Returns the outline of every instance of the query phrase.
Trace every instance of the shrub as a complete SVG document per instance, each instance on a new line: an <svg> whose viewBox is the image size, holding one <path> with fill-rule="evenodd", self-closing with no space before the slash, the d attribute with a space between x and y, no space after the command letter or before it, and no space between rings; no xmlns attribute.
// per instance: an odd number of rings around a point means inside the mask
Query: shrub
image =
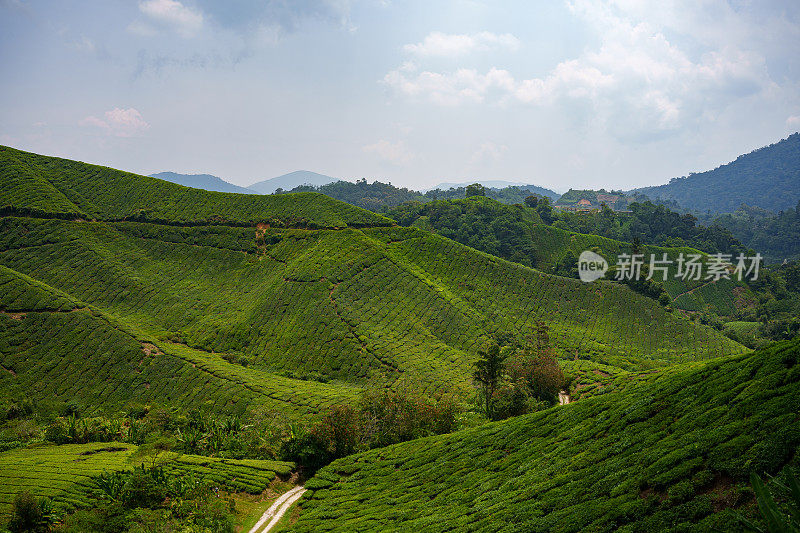
<svg viewBox="0 0 800 533"><path fill-rule="evenodd" d="M12 506L12 516L7 527L11 533L32 533L45 532L50 530L50 525L54 520L52 504L49 500L44 498L40 499L35 498L31 493L26 491L18 494L14 499Z"/></svg>

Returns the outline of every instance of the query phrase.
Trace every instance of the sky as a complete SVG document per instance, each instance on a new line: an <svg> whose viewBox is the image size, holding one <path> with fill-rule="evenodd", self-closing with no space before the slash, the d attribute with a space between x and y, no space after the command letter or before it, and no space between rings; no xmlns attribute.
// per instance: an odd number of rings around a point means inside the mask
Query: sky
<svg viewBox="0 0 800 533"><path fill-rule="evenodd" d="M573 188L625 189L663 183L671 178L714 168L750 151L775 142L800 129L800 2L764 0L562 1L234 0L0 0L0 144L145 174L166 171L213 174L241 186L296 170L309 170L344 179L378 180L420 190L445 182L505 180L535 184L561 191Z"/></svg>

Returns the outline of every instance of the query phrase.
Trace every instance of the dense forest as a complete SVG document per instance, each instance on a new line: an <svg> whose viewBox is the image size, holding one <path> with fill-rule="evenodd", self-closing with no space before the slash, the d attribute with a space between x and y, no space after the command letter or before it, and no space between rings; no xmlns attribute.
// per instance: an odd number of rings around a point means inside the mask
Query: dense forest
<svg viewBox="0 0 800 533"><path fill-rule="evenodd" d="M484 187L481 194L505 204L511 204L522 203L527 197L532 195L547 198L554 201L560 196L549 189L532 185L527 185L523 186L509 186L501 188L489 187ZM427 191L424 196L428 200L462 199L468 196L468 186L460 186L447 189L435 189Z"/></svg>
<svg viewBox="0 0 800 533"><path fill-rule="evenodd" d="M616 213L606 206L598 213L572 213L554 210L548 201L533 197L524 204L506 205L490 201L480 201L474 197L469 201L436 201L423 204L406 204L387 211L386 215L406 226L417 224L475 248L522 264L531 265L530 258L535 255L528 234L531 224L548 224L557 228L583 234L591 234L626 242L640 241L644 244L669 247L692 247L708 253L744 253L748 250L727 230L719 226L699 226L695 217L674 212L665 207L647 202L630 204L630 213Z"/></svg>
<svg viewBox="0 0 800 533"><path fill-rule="evenodd" d="M424 194L405 188L399 188L387 183L376 181L369 184L365 178L354 183L343 181L339 181L321 186L305 185L298 186L288 191L279 188L275 194L281 194L303 192L318 192L344 202L376 212L384 213L387 209L409 202L426 202L438 200L457 199L462 199L468 196L468 186L451 188L446 190L436 189L428 191ZM506 204L522 203L530 195L550 198L558 195L544 188L533 186L510 186L502 188L492 188L480 186L480 194Z"/></svg>
<svg viewBox="0 0 800 533"><path fill-rule="evenodd" d="M593 234L628 242L638 239L645 243L659 246L678 247L689 246L711 254L719 252L733 254L747 251L746 247L733 236L730 231L718 225L704 226L697 224L697 218L690 214L682 214L675 212L664 206L645 201L632 203L628 207L629 213L617 213L605 206L597 213L582 213L558 212L558 219L552 224L560 228L581 233Z"/></svg>
<svg viewBox="0 0 800 533"><path fill-rule="evenodd" d="M776 212L791 208L800 200L800 133L794 133L786 139L738 157L735 161L705 172L692 173L687 176L673 179L666 185L642 188L635 190L654 199L674 199L682 208L703 213L732 213L743 204L754 206Z"/></svg>
<svg viewBox="0 0 800 533"><path fill-rule="evenodd" d="M405 188L399 188L389 184L376 181L369 184L365 178L355 182L339 181L319 186L309 185L300 185L288 191L279 188L275 194L282 194L302 192L318 192L349 204L376 212L382 212L385 208L395 206L405 202L416 201L423 201L423 195Z"/></svg>
<svg viewBox="0 0 800 533"><path fill-rule="evenodd" d="M785 260L800 260L800 200L796 207L788 208L776 215L765 210L744 205L733 213L725 214L714 219L713 223L730 231L735 237L749 248L757 250L764 255L768 262L781 262Z"/></svg>

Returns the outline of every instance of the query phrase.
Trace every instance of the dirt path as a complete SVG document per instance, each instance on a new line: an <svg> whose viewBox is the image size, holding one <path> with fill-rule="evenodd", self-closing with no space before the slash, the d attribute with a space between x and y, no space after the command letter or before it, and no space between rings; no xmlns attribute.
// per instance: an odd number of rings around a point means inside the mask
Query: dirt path
<svg viewBox="0 0 800 533"><path fill-rule="evenodd" d="M694 288L679 294L674 297L673 300L674 301L681 297L686 295L691 294L695 291L696 291L716 282L716 280L711 280Z"/></svg>
<svg viewBox="0 0 800 533"><path fill-rule="evenodd" d="M280 496L262 516L254 526L250 529L249 533L266 533L272 529L280 520L286 512L306 491L302 486L297 486Z"/></svg>

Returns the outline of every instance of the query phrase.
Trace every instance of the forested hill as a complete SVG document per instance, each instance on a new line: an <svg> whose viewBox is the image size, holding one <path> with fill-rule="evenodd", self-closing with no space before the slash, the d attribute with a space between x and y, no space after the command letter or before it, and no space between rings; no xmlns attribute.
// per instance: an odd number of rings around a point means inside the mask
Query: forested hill
<svg viewBox="0 0 800 533"><path fill-rule="evenodd" d="M786 139L738 157L735 161L709 171L691 174L687 177L675 178L665 185L635 189L653 199L675 200L682 208L700 212L725 213L734 211L744 204L770 210L776 212L794 207L800 198L800 133L794 133Z"/></svg>
<svg viewBox="0 0 800 533"><path fill-rule="evenodd" d="M467 188L462 186L455 188L430 190L423 194L419 192L376 181L369 184L365 178L354 183L342 181L319 186L309 185L300 185L288 191L279 190L278 193L291 192L318 192L362 208L377 212L382 212L408 202L422 203L440 200L463 199L467 197ZM533 186L509 186L502 188L481 187L482 194L504 204L518 204L524 202L527 197L532 196L558 198L558 195L544 188Z"/></svg>
<svg viewBox="0 0 800 533"><path fill-rule="evenodd" d="M300 185L287 192L318 192L331 197L368 210L379 212L388 207L393 207L408 202L425 200L421 194L406 188L399 188L389 184L376 181L369 183L364 179L354 182L340 181L319 186L307 185Z"/></svg>
<svg viewBox="0 0 800 533"><path fill-rule="evenodd" d="M316 193L306 193L280 196L246 195L208 191L190 188L148 177L91 164L39 155L0 145L0 209L3 214L30 215L72 219L120 220L124 219L175 224L203 224L253 225L263 223L279 227L354 227L392 225L391 221L381 216Z"/></svg>

